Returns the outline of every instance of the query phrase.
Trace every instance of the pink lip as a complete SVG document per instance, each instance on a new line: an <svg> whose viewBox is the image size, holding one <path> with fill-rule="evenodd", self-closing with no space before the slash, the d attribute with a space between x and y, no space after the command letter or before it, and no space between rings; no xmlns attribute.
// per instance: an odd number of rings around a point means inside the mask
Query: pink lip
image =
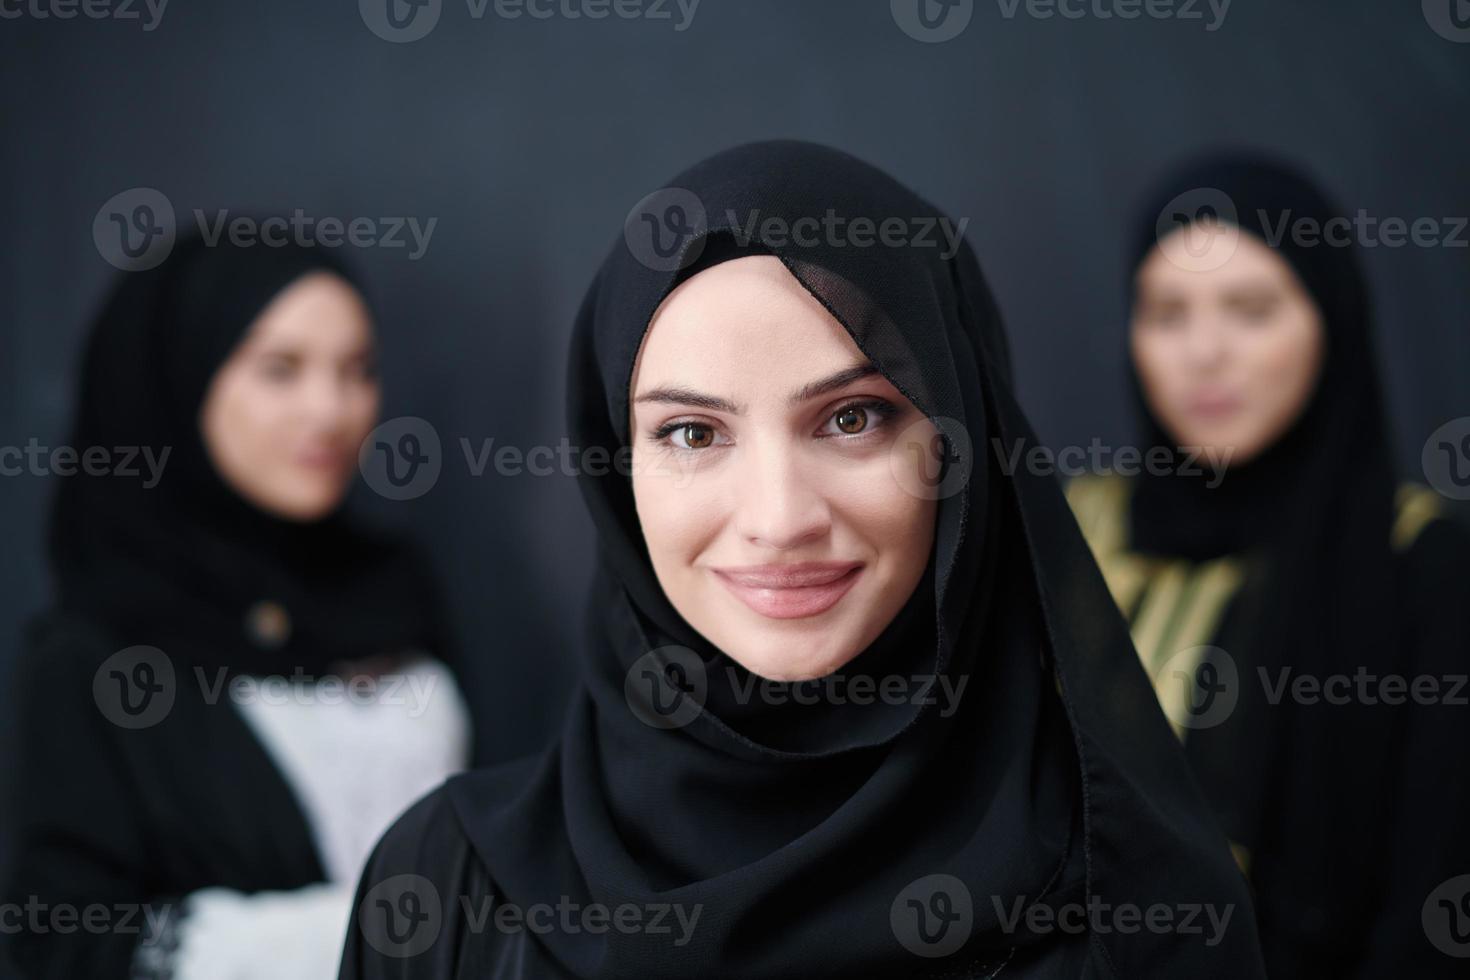
<svg viewBox="0 0 1470 980"><path fill-rule="evenodd" d="M853 586L861 573L863 562L809 562L712 569L720 580L733 594L758 614L775 619L796 619L818 615L835 605Z"/></svg>
<svg viewBox="0 0 1470 980"><path fill-rule="evenodd" d="M295 459L298 464L304 467L315 469L334 470L342 469L346 462L346 454L337 450L323 449L301 451L296 454Z"/></svg>
<svg viewBox="0 0 1470 980"><path fill-rule="evenodd" d="M1194 398L1189 401L1187 407L1192 415L1208 418L1219 418L1227 416L1237 411L1242 405L1241 399L1233 395L1208 395Z"/></svg>

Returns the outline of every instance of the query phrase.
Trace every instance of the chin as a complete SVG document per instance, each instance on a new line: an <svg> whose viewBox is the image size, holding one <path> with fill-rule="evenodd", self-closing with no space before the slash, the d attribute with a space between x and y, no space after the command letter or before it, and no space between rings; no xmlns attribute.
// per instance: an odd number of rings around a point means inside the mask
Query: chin
<svg viewBox="0 0 1470 980"><path fill-rule="evenodd" d="M737 649L729 652L730 656L752 673L767 680L786 683L816 680L833 674L853 659L858 651L848 649L846 644L833 646L829 635L810 640L773 638L771 642L758 649Z"/></svg>
<svg viewBox="0 0 1470 980"><path fill-rule="evenodd" d="M331 494L323 493L298 494L279 498L263 508L284 519L300 523L312 523L326 518L340 506L344 495L340 492Z"/></svg>

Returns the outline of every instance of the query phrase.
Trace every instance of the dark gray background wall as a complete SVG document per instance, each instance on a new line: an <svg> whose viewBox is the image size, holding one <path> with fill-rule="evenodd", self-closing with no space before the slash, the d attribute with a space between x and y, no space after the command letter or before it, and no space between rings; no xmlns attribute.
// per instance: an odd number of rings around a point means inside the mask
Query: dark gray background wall
<svg viewBox="0 0 1470 980"><path fill-rule="evenodd" d="M389 44L369 30L354 0L171 1L153 31L136 20L42 19L6 0L0 20L0 237L0 446L63 440L79 341L113 273L93 243L92 220L109 197L135 186L161 190L185 222L195 208L303 209L309 216L438 218L426 255L412 262L400 248L357 251L381 307L388 414L429 418L445 443L444 474L428 495L397 504L363 492L360 505L424 538L448 580L487 757L511 756L535 746L553 729L574 668L569 653L589 560L589 526L570 478L472 478L457 442L553 446L562 438L563 360L574 306L632 204L689 162L734 142L799 136L835 144L886 167L957 216L963 216L1009 321L1022 397L1043 437L1056 444L1125 443L1132 429L1120 386L1123 292L1121 234L1143 185L1182 155L1216 144L1273 147L1320 172L1349 209L1408 219L1470 216L1470 45L1441 36L1415 0L1233 0L1222 22L1200 1L1201 19L1036 18L997 0L976 0L970 27L948 43L922 45L897 28L888 0L703 0L686 31L667 21L472 18L465 0L445 0L438 27L418 42ZM1378 304L1382 357L1406 472L1432 428L1470 412L1470 249L1409 247L1366 252ZM41 533L48 482L25 476L0 478L0 673L11 660L22 620L47 600Z"/></svg>

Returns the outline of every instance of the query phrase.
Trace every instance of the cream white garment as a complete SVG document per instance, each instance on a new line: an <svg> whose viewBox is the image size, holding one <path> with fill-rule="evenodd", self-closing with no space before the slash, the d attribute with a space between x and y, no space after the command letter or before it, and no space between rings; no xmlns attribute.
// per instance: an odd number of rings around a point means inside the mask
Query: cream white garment
<svg viewBox="0 0 1470 980"><path fill-rule="evenodd" d="M226 889L205 889L188 896L188 913L180 923L180 946L173 960L174 980L326 980L336 977L343 942L354 913L351 905L360 870L377 839L409 805L468 763L470 733L466 706L450 671L440 661L424 658L359 686L333 679L311 684L290 684L279 678L232 695L232 701L278 766L306 814L328 882L292 891L245 895Z"/></svg>

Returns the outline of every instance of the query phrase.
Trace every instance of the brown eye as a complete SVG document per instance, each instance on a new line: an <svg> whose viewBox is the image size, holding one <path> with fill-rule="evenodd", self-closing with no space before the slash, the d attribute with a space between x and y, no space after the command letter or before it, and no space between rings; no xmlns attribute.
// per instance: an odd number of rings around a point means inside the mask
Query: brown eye
<svg viewBox="0 0 1470 980"><path fill-rule="evenodd" d="M682 434L685 448L694 449L706 448L713 443L713 430L707 426L695 424L689 424L683 427Z"/></svg>
<svg viewBox="0 0 1470 980"><path fill-rule="evenodd" d="M835 418L838 428L846 434L858 434L866 429L868 418L866 410L861 407L853 406L840 411Z"/></svg>

